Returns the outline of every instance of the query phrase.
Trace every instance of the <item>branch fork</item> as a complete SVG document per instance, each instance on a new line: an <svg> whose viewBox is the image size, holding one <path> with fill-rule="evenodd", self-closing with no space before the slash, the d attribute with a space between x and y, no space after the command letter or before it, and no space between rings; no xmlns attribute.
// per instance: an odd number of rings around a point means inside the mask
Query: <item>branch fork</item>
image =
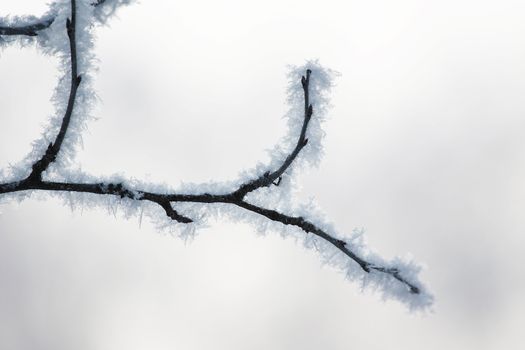
<svg viewBox="0 0 525 350"><path fill-rule="evenodd" d="M350 249L346 242L331 235L311 222L301 217L290 216L275 210L261 207L250 203L245 200L247 194L263 187L268 187L272 185L279 186L284 175L296 159L303 148L307 146L308 142L306 135L309 124L314 114L314 109L310 101L310 80L312 72L309 68L301 79L304 96L304 113L301 131L294 148L277 169L266 172L257 178L240 185L236 190L225 194L211 194L207 193L197 194L161 194L140 190L135 190L128 188L122 183L90 183L54 182L43 179L43 175L50 165L54 163L61 149L73 112L78 89L82 80L77 70L76 29L76 7L75 0L71 0L71 18L67 19L66 26L70 49L71 79L69 98L60 129L54 142L50 143L43 156L32 165L32 171L28 177L20 181L5 183L0 183L0 194L22 191L33 190L90 193L100 195L111 195L138 201L149 201L160 206L169 218L180 223L186 224L193 223L192 219L181 214L172 206L182 202L205 203L223 203L236 206L265 217L270 220L297 227L307 233L311 233L330 243L336 248L358 264L365 273L379 272L390 276L402 284L413 294L420 294L420 289L401 275L399 269L376 266L360 257ZM0 35L37 35L37 32L50 26L55 18L51 18L29 26L13 28L5 27L0 27ZM91 5L97 6L102 4L105 0L99 0Z"/></svg>

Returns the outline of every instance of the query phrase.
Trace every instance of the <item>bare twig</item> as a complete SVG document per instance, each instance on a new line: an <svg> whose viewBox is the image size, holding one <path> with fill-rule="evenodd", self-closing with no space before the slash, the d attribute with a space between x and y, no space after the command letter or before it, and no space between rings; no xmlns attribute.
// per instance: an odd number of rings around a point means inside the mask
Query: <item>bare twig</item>
<svg viewBox="0 0 525 350"><path fill-rule="evenodd" d="M259 188L269 186L272 184L279 185L285 171L289 168L300 152L307 144L308 140L306 137L306 133L308 126L313 114L313 108L309 101L309 87L311 71L309 68L306 72L306 77L302 75L301 82L304 94L304 114L303 123L300 135L298 139L295 147L291 153L287 157L279 168L272 172L267 172L258 178L254 180L242 185L234 192L234 196L240 199L244 198L246 194Z"/></svg>
<svg viewBox="0 0 525 350"><path fill-rule="evenodd" d="M305 101L305 115L302 129L295 148L278 169L271 173L266 173L257 179L241 186L233 192L221 195L205 193L201 194L161 194L145 191L126 188L122 183L71 183L44 181L26 181L0 184L0 194L21 191L34 190L89 193L103 195L113 195L134 200L150 201L157 204L164 209L168 217L181 223L191 223L192 219L181 215L172 207L172 203L184 202L203 203L221 203L230 204L261 215L273 221L279 222L285 225L292 225L301 229L305 232L314 234L330 243L358 264L367 273L375 271L387 274L404 284L412 293L419 294L419 288L401 276L397 269L377 266L365 260L349 249L346 242L334 237L309 221L301 217L290 216L274 210L265 208L244 201L244 195L248 192L264 186L268 186L281 176L296 158L303 147L307 144L305 135L308 125L313 113L313 109L308 100L309 94L309 82L311 71L307 70L306 77L302 77Z"/></svg>
<svg viewBox="0 0 525 350"><path fill-rule="evenodd" d="M414 294L420 294L419 288L401 276L397 269L378 266L363 259L349 249L345 241L335 238L309 221L301 217L290 216L274 210L256 206L236 197L235 192L223 195L217 195L205 193L201 194L159 194L145 191L128 189L121 183L114 184L100 183L70 183L43 181L37 183L17 182L0 184L0 194L20 191L33 190L87 193L103 195L113 195L134 200L150 201L159 205L165 210L167 215L172 219L182 223L191 223L191 219L177 213L172 207L170 203L174 202L213 203L220 203L231 204L263 216L271 220L287 225L295 226L308 233L312 233L329 242L339 250L353 260L366 272L377 271L391 276L406 286Z"/></svg>
<svg viewBox="0 0 525 350"><path fill-rule="evenodd" d="M304 94L304 116L302 128L295 147L278 169L266 172L256 179L241 185L238 189L226 194L211 194L207 193L197 194L162 194L128 188L123 183L82 183L49 181L42 179L42 175L49 165L55 161L65 137L69 126L81 77L78 73L76 43L76 5L75 0L71 0L71 19L67 21L67 31L70 45L71 67L71 81L70 92L67 106L59 132L54 142L50 143L44 155L32 165L32 171L28 177L22 180L8 183L0 183L0 194L32 190L66 192L89 193L97 195L111 195L138 201L147 201L158 204L171 219L181 223L191 223L192 219L180 214L173 208L173 204L186 202L199 203L219 203L230 204L265 217L270 220L297 227L307 233L311 233L330 243L360 266L362 270L368 273L375 272L387 274L407 287L410 292L416 294L420 293L419 288L402 276L398 269L375 265L359 256L349 248L346 242L329 234L311 222L301 217L287 215L278 211L261 207L250 203L245 200L246 194L262 187L266 187L272 184L279 185L283 175L296 159L300 152L308 143L306 136L309 123L313 115L313 107L310 103L309 96L310 78L312 71L308 69L301 80ZM0 27L0 34L14 35L18 34L27 35L34 35L39 30L46 28L53 22L54 18L28 26L13 28ZM99 0L92 4L96 7L105 1Z"/></svg>
<svg viewBox="0 0 525 350"><path fill-rule="evenodd" d="M38 31L48 28L54 21L56 17L50 17L52 18L41 19L32 24L21 26L16 27L4 26L0 26L0 35L8 35L10 36L15 35L19 35L34 36L38 35Z"/></svg>
<svg viewBox="0 0 525 350"><path fill-rule="evenodd" d="M54 21L56 17L54 16L49 17L48 15L43 18L36 20L31 24L19 26L0 26L0 35L6 35L11 36L18 35L33 36L37 36L39 31L46 29L51 26ZM95 0L91 5L95 7L104 4L106 0Z"/></svg>
<svg viewBox="0 0 525 350"><path fill-rule="evenodd" d="M71 0L71 19L67 19L66 26L70 47L71 77L70 93L67 106L64 117L63 116L61 127L54 142L50 143L44 155L38 161L33 164L31 173L25 181L41 181L42 177L42 174L52 162L54 162L59 152L67 131L71 118L78 88L81 82L81 77L78 73L76 42L76 4L75 0Z"/></svg>

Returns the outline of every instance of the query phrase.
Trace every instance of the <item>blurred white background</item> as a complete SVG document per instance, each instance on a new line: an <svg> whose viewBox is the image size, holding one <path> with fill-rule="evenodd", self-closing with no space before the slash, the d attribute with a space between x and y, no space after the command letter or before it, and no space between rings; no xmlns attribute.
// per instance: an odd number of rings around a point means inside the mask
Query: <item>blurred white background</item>
<svg viewBox="0 0 525 350"><path fill-rule="evenodd" d="M521 1L304 1L146 1L121 9L109 27L97 28L96 53L100 63L95 85L101 101L94 111L99 120L91 124L75 163L88 173L106 175L117 173L176 186L182 181L226 180L267 157L266 153L284 133L286 66L317 57L322 64L342 73L333 95L334 107L326 124L325 156L319 168L301 176L303 198L314 197L341 232L364 226L370 245L387 258L409 252L429 267L422 275L437 296L433 314L412 316L402 306L359 291L360 287L329 268L323 268L315 253L275 234L259 237L252 226L225 222L214 223L189 244L156 231L155 226L88 208L70 209L54 198L2 204L0 219L0 349L523 349L525 274L525 137L525 4ZM0 164L2 168L23 158L53 110L50 98L58 76L56 58L43 56L34 48L9 47L0 52ZM48 7L43 1L1 0L0 15L43 14Z"/></svg>

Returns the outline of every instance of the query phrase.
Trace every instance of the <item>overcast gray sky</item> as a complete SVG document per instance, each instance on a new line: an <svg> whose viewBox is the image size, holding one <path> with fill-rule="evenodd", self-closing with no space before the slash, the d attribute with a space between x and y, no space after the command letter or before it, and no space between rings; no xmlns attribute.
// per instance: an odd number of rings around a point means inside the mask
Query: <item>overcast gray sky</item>
<svg viewBox="0 0 525 350"><path fill-rule="evenodd" d="M117 173L176 186L182 181L226 180L267 157L266 153L284 133L286 64L301 64L312 57L342 74L333 95L334 108L326 125L325 156L319 167L301 176L303 198L314 197L341 232L364 226L370 245L386 257L409 253L429 267L422 275L436 295L435 312L425 316L409 314L402 306L359 291L359 285L346 281L340 273L323 267L315 253L277 235L258 236L252 226L225 222L214 223L189 244L157 231L153 225L87 208L72 211L58 200L46 196L0 206L0 349L433 349L524 349L525 295L525 137L525 3L521 1L273 1L144 1L121 10L109 27L97 29L96 53L100 62L95 85L101 101L94 111L99 120L91 124L75 163L91 174L107 175ZM49 101L58 76L56 58L46 57L33 48L10 47L0 52L0 168L24 158L53 108ZM47 7L42 1L1 0L0 14L43 14Z"/></svg>

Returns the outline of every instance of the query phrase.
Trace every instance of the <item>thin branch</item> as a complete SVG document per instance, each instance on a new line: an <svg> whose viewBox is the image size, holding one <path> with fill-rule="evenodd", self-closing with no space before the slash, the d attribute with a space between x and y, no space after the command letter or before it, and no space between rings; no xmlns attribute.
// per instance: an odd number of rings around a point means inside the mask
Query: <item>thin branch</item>
<svg viewBox="0 0 525 350"><path fill-rule="evenodd" d="M81 82L81 77L78 73L77 62L76 37L76 4L75 0L71 0L71 19L67 19L66 23L66 27L69 40L70 50L71 74L71 82L69 98L66 109L59 132L54 142L50 143L44 155L38 161L33 164L31 173L25 181L41 181L42 174L52 162L54 162L59 152L67 131L71 118L78 88Z"/></svg>
<svg viewBox="0 0 525 350"><path fill-rule="evenodd" d="M234 204L248 210L264 216L274 221L280 222L286 225L293 225L298 227L308 233L312 233L329 242L338 249L357 263L365 272L369 273L373 270L390 275L394 278L408 287L411 293L415 294L419 294L420 292L419 288L401 276L398 269L394 268L388 268L375 265L361 258L349 249L346 242L330 235L312 223L301 217L292 217L273 210L267 209L253 205L244 201L237 201L232 204Z"/></svg>
<svg viewBox="0 0 525 350"><path fill-rule="evenodd" d="M34 36L38 35L38 31L48 28L54 21L56 17L50 17L52 18L41 19L37 22L32 24L15 27L7 26L0 26L0 35L10 35L8 36L19 35Z"/></svg>
<svg viewBox="0 0 525 350"><path fill-rule="evenodd" d="M399 269L378 266L365 260L349 249L346 242L332 236L314 224L302 217L289 216L278 211L257 206L236 197L235 192L226 195L200 194L159 194L146 191L128 189L121 183L114 184L100 183L87 184L42 181L38 183L16 182L4 184L0 184L0 194L29 190L60 191L98 194L103 195L113 195L134 200L141 200L153 202L161 206L170 218L182 223L191 223L191 219L177 213L171 206L171 202L218 203L231 204L263 216L269 219L283 224L296 226L305 232L314 234L327 241L357 263L363 271L369 273L376 271L389 275L403 284L414 294L420 294L419 288L400 275Z"/></svg>
<svg viewBox="0 0 525 350"><path fill-rule="evenodd" d="M266 187L272 184L278 186L280 183L284 172L289 168L300 152L307 144L308 140L306 137L306 133L308 126L313 114L313 108L309 101L309 87L311 70L307 68L306 77L302 76L301 80L304 96L304 114L303 123L300 135L298 139L295 147L291 153L287 157L279 168L272 172L266 172L258 178L242 185L233 193L237 198L242 199L246 196L246 194L262 187Z"/></svg>
<svg viewBox="0 0 525 350"><path fill-rule="evenodd" d="M35 21L35 23L19 26L0 26L0 35L6 35L11 36L18 35L33 36L37 36L39 31L49 28L54 21L57 16L52 16L46 15L45 17ZM97 0L90 5L96 7L105 3L106 0Z"/></svg>
<svg viewBox="0 0 525 350"><path fill-rule="evenodd" d="M0 184L0 194L32 190L67 192L88 193L99 195L111 195L132 200L147 201L158 204L164 211L169 218L181 223L191 223L192 219L178 213L173 207L173 203L187 202L200 203L222 203L236 206L283 224L295 226L307 233L312 233L331 244L359 265L361 269L367 273L378 272L389 275L407 287L412 294L420 294L419 288L403 277L398 269L378 266L362 258L350 249L345 241L332 236L311 222L302 217L290 216L274 210L265 208L244 201L246 194L259 188L280 184L283 175L296 159L300 152L308 143L306 136L308 126L313 114L313 108L309 101L309 89L311 70L307 70L301 81L304 94L304 118L300 134L295 147L282 163L280 167L272 172L268 171L256 179L242 185L235 191L225 194L211 194L207 193L199 194L161 194L127 188L123 183L78 183L46 181L42 179L42 174L56 159L68 129L73 110L77 92L81 79L77 71L76 30L76 5L75 0L71 0L71 17L66 24L70 47L71 65L71 87L67 106L59 132L54 142L50 143L44 155L32 165L32 173L24 180ZM54 20L54 16L30 25L15 27L0 27L0 35L37 35L38 31L49 27ZM103 4L105 0L98 0L91 5L96 6Z"/></svg>

